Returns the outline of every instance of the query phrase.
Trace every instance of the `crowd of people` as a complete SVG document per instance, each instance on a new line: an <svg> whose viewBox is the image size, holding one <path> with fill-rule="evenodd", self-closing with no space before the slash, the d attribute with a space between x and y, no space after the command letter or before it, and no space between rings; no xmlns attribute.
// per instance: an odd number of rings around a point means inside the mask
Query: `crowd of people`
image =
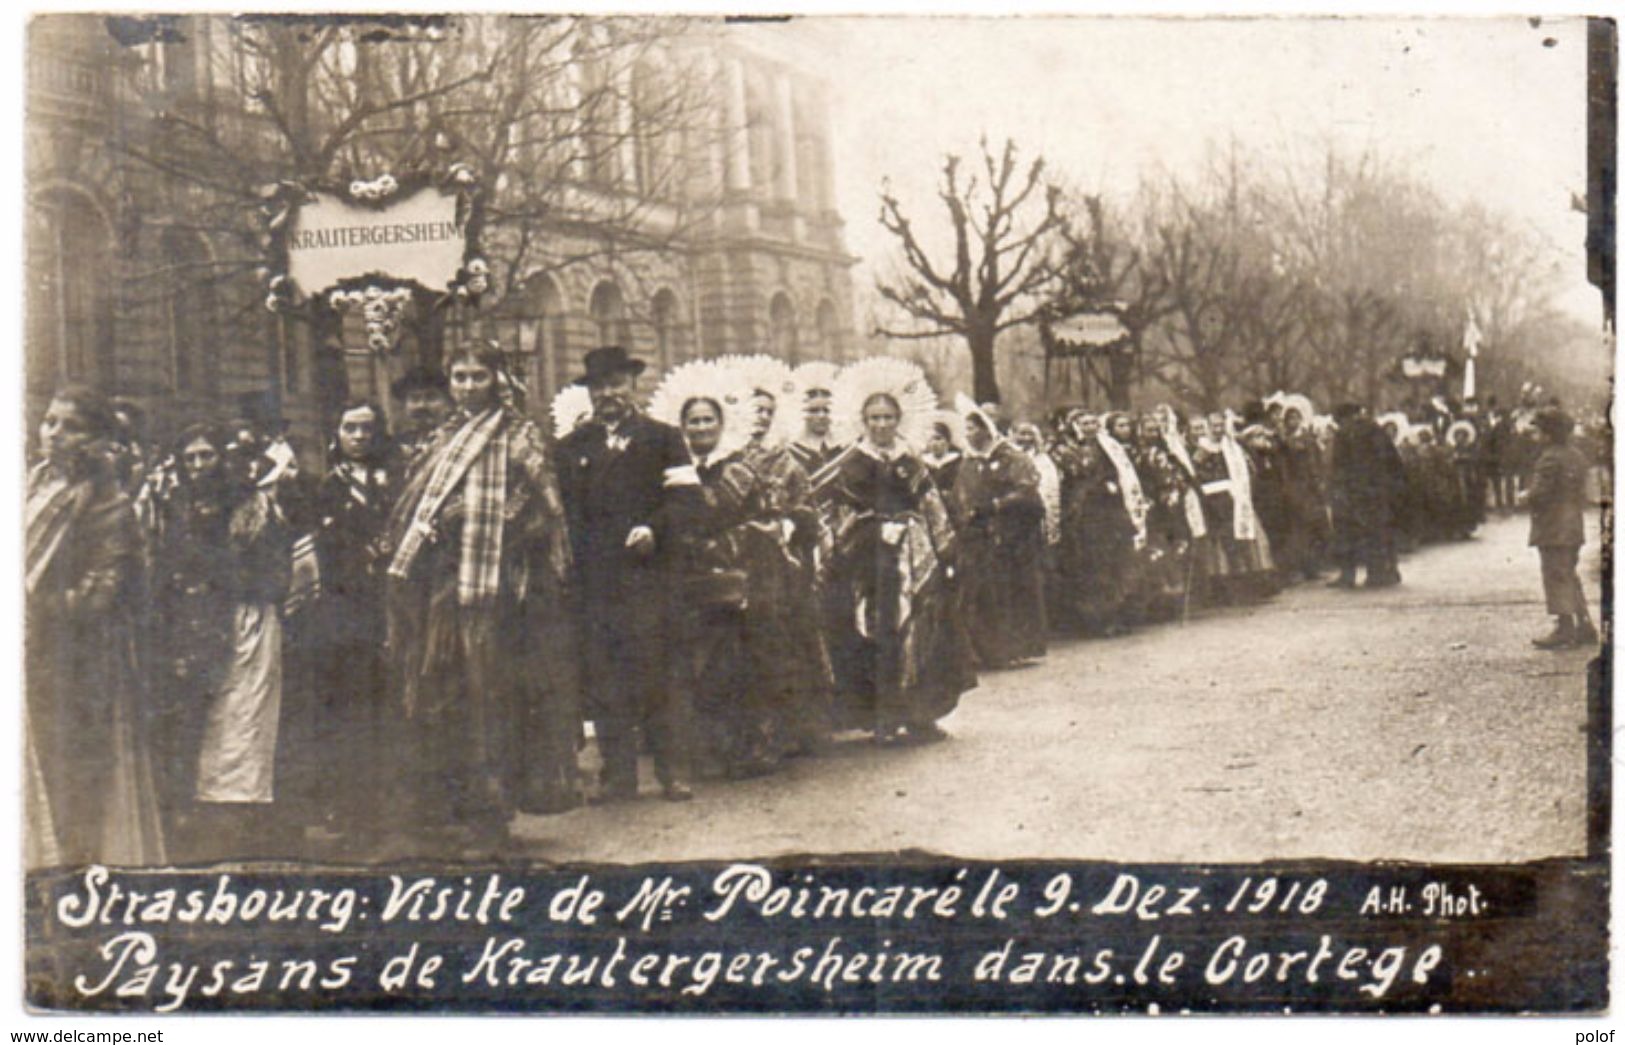
<svg viewBox="0 0 1625 1045"><path fill-rule="evenodd" d="M1320 416L1304 396L1277 394L1229 412L1061 410L1040 425L959 396L948 410L917 366L891 357L792 368L765 355L694 361L672 370L646 400L638 386L644 364L617 346L589 352L581 378L557 396L544 431L494 346L453 351L442 370L414 369L393 385L394 410L356 398L334 417L321 475L304 468L274 415L187 425L166 449L144 446L140 412L85 386L60 389L43 418L26 502L29 865L97 862L134 865L331 851L355 858L500 851L514 817L637 798L642 754L664 799L685 802L710 780L759 776L857 731L884 745L931 743L979 674L1036 662L1054 633L1110 637L1212 606L1255 602L1329 573L1334 587L1398 585L1400 555L1425 542L1467 539L1491 510L1512 510L1545 442L1567 443L1575 423L1526 397L1514 411L1437 400L1419 412L1374 416L1352 403ZM1585 640L1584 595L1563 600L1566 643Z"/></svg>

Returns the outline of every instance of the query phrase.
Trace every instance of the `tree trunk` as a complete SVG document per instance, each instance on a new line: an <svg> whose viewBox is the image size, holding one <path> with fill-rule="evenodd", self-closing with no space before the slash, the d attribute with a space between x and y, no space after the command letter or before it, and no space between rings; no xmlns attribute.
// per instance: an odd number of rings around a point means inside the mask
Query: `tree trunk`
<svg viewBox="0 0 1625 1045"><path fill-rule="evenodd" d="M1118 411L1129 411L1131 407L1134 363L1138 353L1137 338L1136 343L1127 348L1110 350L1108 354L1109 378L1107 393L1111 409Z"/></svg>
<svg viewBox="0 0 1625 1045"><path fill-rule="evenodd" d="M972 331L966 336L973 362L973 396L978 403L1000 402L1001 398L995 366L995 336L992 331Z"/></svg>

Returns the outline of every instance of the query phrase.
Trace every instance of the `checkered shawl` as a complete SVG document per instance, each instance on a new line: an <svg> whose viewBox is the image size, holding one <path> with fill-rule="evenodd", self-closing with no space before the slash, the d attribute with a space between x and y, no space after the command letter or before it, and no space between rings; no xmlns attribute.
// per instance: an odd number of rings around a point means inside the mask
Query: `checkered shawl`
<svg viewBox="0 0 1625 1045"><path fill-rule="evenodd" d="M475 605L495 600L499 587L509 445L505 410L499 406L471 418L442 445L431 450L431 457L422 463L428 475L411 514L411 521L399 542L387 573L392 577L405 580L425 541L432 535L435 518L449 496L462 486L464 507L458 575L458 600L460 605Z"/></svg>

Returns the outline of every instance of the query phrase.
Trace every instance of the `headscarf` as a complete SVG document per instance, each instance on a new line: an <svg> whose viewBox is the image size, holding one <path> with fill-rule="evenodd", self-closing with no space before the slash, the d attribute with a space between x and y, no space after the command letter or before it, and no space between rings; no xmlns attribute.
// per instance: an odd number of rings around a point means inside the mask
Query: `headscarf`
<svg viewBox="0 0 1625 1045"><path fill-rule="evenodd" d="M1180 464L1189 479L1195 481L1196 471L1182 434L1179 430L1177 417L1167 403L1158 408L1158 415L1162 425L1162 441L1169 454ZM1187 487L1184 492L1183 501L1187 524L1193 538L1205 537L1207 533L1199 492L1193 487Z"/></svg>
<svg viewBox="0 0 1625 1045"><path fill-rule="evenodd" d="M1219 447L1224 458L1231 485L1230 491L1233 505L1233 537L1239 541L1252 541L1258 539L1258 526L1251 495L1249 466L1245 451L1237 441L1234 430L1236 419L1235 414L1226 411L1225 423Z"/></svg>

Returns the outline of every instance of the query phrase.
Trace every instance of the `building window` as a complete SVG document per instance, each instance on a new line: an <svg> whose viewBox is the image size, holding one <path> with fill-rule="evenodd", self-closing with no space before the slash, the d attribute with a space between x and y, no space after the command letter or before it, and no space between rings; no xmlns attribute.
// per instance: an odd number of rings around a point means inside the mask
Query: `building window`
<svg viewBox="0 0 1625 1045"><path fill-rule="evenodd" d="M526 382L530 389L533 411L546 410L552 397L565 380L565 370L568 365L565 341L566 336L562 296L555 281L545 274L537 274L527 280L517 298L514 347L524 361Z"/></svg>
<svg viewBox="0 0 1625 1045"><path fill-rule="evenodd" d="M745 80L747 135L751 184L764 195L771 196L778 182L782 161L779 151L780 144L769 96L758 75L753 70L747 70Z"/></svg>
<svg viewBox="0 0 1625 1045"><path fill-rule="evenodd" d="M586 179L594 185L614 188L620 181L619 151L620 145L617 124L619 103L606 61L589 39L583 38L577 42L574 53L580 83L579 110L582 131L580 145L583 155Z"/></svg>
<svg viewBox="0 0 1625 1045"><path fill-rule="evenodd" d="M772 354L791 365L800 363L797 336L795 309L787 293L780 292L773 299L770 306L770 333Z"/></svg>
<svg viewBox="0 0 1625 1045"><path fill-rule="evenodd" d="M90 195L76 189L60 188L37 194L29 210L28 262L29 310L27 362L30 381L45 390L66 380L104 382L112 378L114 255L111 229Z"/></svg>
<svg viewBox="0 0 1625 1045"><path fill-rule="evenodd" d="M821 358L836 362L844 361L844 348L841 332L833 304L826 298L818 305L815 316L816 333L818 341L817 355Z"/></svg>
<svg viewBox="0 0 1625 1045"><path fill-rule="evenodd" d="M219 327L209 250L198 233L171 227L162 234L161 248L165 290L164 301L168 331L171 388L177 393L211 397L218 387L218 356L224 346L218 343Z"/></svg>
<svg viewBox="0 0 1625 1045"><path fill-rule="evenodd" d="M651 312L656 346L656 363L663 370L682 360L682 347L679 343L679 313L676 295L669 289L661 289L652 300Z"/></svg>
<svg viewBox="0 0 1625 1045"><path fill-rule="evenodd" d="M618 285L611 281L604 281L597 285L591 295L589 311L596 328L599 346L620 345L630 352L632 348L631 330L623 295Z"/></svg>

